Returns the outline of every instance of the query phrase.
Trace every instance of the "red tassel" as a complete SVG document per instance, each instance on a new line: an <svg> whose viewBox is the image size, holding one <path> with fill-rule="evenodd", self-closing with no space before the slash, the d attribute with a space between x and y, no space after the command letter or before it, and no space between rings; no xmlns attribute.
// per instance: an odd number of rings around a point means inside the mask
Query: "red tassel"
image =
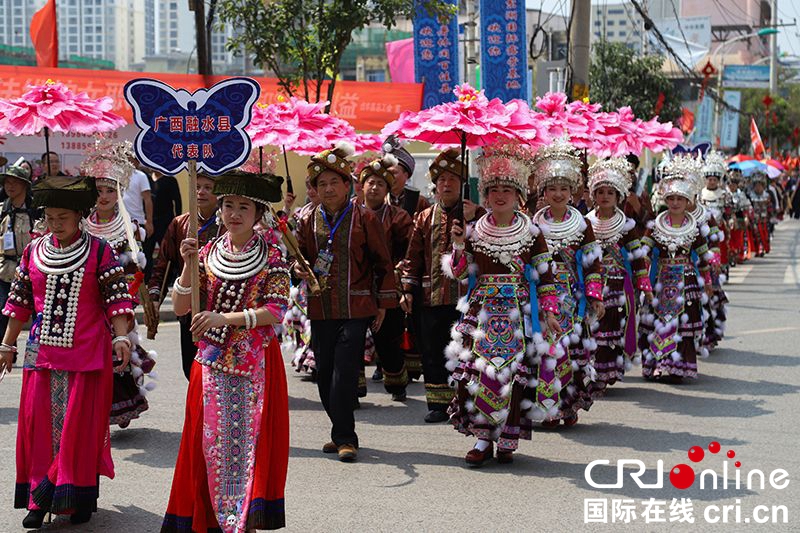
<svg viewBox="0 0 800 533"><path fill-rule="evenodd" d="M130 284L128 293L129 292L130 296L134 297L137 295L139 288L144 280L144 275L142 271L137 271L134 275L134 281Z"/></svg>
<svg viewBox="0 0 800 533"><path fill-rule="evenodd" d="M414 350L414 340L408 328L408 315L406 315L405 320L405 327L403 332L400 346L402 350L406 352L410 352Z"/></svg>

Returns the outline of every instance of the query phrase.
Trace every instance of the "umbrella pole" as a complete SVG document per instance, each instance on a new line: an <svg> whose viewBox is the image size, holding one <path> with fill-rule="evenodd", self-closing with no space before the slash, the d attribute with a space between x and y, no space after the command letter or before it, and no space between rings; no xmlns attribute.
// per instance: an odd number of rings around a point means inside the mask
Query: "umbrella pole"
<svg viewBox="0 0 800 533"><path fill-rule="evenodd" d="M263 175L263 147L259 145L259 173Z"/></svg>
<svg viewBox="0 0 800 533"><path fill-rule="evenodd" d="M51 169L49 153L50 153L49 142L49 128L45 126L44 129L44 133L46 149L47 175L50 176L51 174Z"/></svg>
<svg viewBox="0 0 800 533"><path fill-rule="evenodd" d="M469 186L469 174L467 166L466 155L467 151L466 144L466 133L462 131L461 138L461 149L462 171L462 178L461 197L460 201L461 205L461 219L462 223L466 221L463 212L463 203L465 196L464 188Z"/></svg>
<svg viewBox="0 0 800 533"><path fill-rule="evenodd" d="M287 184L287 194L293 194L293 187L292 182L289 171L288 163L288 159L285 147L285 144L282 148L285 167Z"/></svg>

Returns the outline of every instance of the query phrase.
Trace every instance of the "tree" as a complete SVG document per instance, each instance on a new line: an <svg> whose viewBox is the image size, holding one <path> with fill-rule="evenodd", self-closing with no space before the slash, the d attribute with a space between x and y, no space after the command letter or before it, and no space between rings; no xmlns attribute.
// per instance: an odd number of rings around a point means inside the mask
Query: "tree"
<svg viewBox="0 0 800 533"><path fill-rule="evenodd" d="M796 75L795 70L779 66L778 84L779 90L779 95L770 95L772 102L768 109L764 103L764 99L769 93L768 89L732 89L742 91L742 99L738 141L740 151L750 153L750 117L754 118L764 142L773 152L796 148L793 138L794 129L800 125L800 85L795 81L789 79ZM770 146L770 139L774 140L774 146Z"/></svg>
<svg viewBox="0 0 800 533"><path fill-rule="evenodd" d="M623 106L630 106L636 117L648 120L657 114L665 121L674 121L679 118L681 110L680 97L678 91L670 80L662 73L663 56L652 55L642 56L622 43L613 43L602 40L593 45L593 54L590 69L590 101L602 104L605 110L615 110ZM660 96L664 94L660 111L656 112Z"/></svg>
<svg viewBox="0 0 800 533"><path fill-rule="evenodd" d="M232 52L253 54L253 64L271 71L278 77L280 84L289 95L299 95L309 101L321 101L326 86L324 98L331 102L336 81L339 74L342 55L351 41L352 32L375 22L391 29L398 18L410 18L414 12L415 0L217 0L217 12L221 26L230 25L235 31L235 36L227 41L226 48ZM421 0L429 12L442 16L453 16L456 8L444 0Z"/></svg>

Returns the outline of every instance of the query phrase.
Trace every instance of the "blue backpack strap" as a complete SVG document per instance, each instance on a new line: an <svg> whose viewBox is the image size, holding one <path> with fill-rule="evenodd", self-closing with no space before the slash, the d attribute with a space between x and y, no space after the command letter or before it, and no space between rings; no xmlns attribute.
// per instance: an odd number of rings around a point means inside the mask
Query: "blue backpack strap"
<svg viewBox="0 0 800 533"><path fill-rule="evenodd" d="M538 318L538 297L537 292L538 280L538 276L534 275L534 267L530 264L526 264L525 267L524 274L529 284L529 291L531 311L531 329L533 334L542 332Z"/></svg>
<svg viewBox="0 0 800 533"><path fill-rule="evenodd" d="M582 261L583 257L583 250L579 249L576 253L576 267L578 279L578 289L580 292L581 296L578 303L578 315L579 319L583 319L586 312L587 300L585 292L584 274Z"/></svg>
<svg viewBox="0 0 800 533"><path fill-rule="evenodd" d="M628 274L631 280L633 280L633 275L632 266L627 248L624 245L620 247L623 260L624 267Z"/></svg>
<svg viewBox="0 0 800 533"><path fill-rule="evenodd" d="M658 264L660 252L657 247L653 247L652 251L650 273L650 277L651 285L655 287L656 280L657 278Z"/></svg>

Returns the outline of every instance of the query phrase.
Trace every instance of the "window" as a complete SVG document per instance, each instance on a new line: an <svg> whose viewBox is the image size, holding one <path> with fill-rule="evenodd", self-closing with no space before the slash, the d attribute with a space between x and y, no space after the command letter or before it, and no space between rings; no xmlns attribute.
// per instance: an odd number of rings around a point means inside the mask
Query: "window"
<svg viewBox="0 0 800 533"><path fill-rule="evenodd" d="M614 31L608 31L607 33L607 37L614 37L615 34Z"/></svg>
<svg viewBox="0 0 800 533"><path fill-rule="evenodd" d="M369 82L385 82L385 70L366 70L366 80Z"/></svg>
<svg viewBox="0 0 800 533"><path fill-rule="evenodd" d="M627 24L627 20L623 19L619 21L619 25L622 26L626 26Z"/></svg>
<svg viewBox="0 0 800 533"><path fill-rule="evenodd" d="M614 26L614 20L608 20L607 22L607 26Z"/></svg>
<svg viewBox="0 0 800 533"><path fill-rule="evenodd" d="M594 24L597 27L599 27L601 24L602 23L598 20L596 20Z"/></svg>
<svg viewBox="0 0 800 533"><path fill-rule="evenodd" d="M625 37L627 34L627 32L623 30L619 30L621 31L618 31L618 36L621 37Z"/></svg>
<svg viewBox="0 0 800 533"><path fill-rule="evenodd" d="M610 9L606 12L610 15L620 15L624 14L624 10L622 9Z"/></svg>

